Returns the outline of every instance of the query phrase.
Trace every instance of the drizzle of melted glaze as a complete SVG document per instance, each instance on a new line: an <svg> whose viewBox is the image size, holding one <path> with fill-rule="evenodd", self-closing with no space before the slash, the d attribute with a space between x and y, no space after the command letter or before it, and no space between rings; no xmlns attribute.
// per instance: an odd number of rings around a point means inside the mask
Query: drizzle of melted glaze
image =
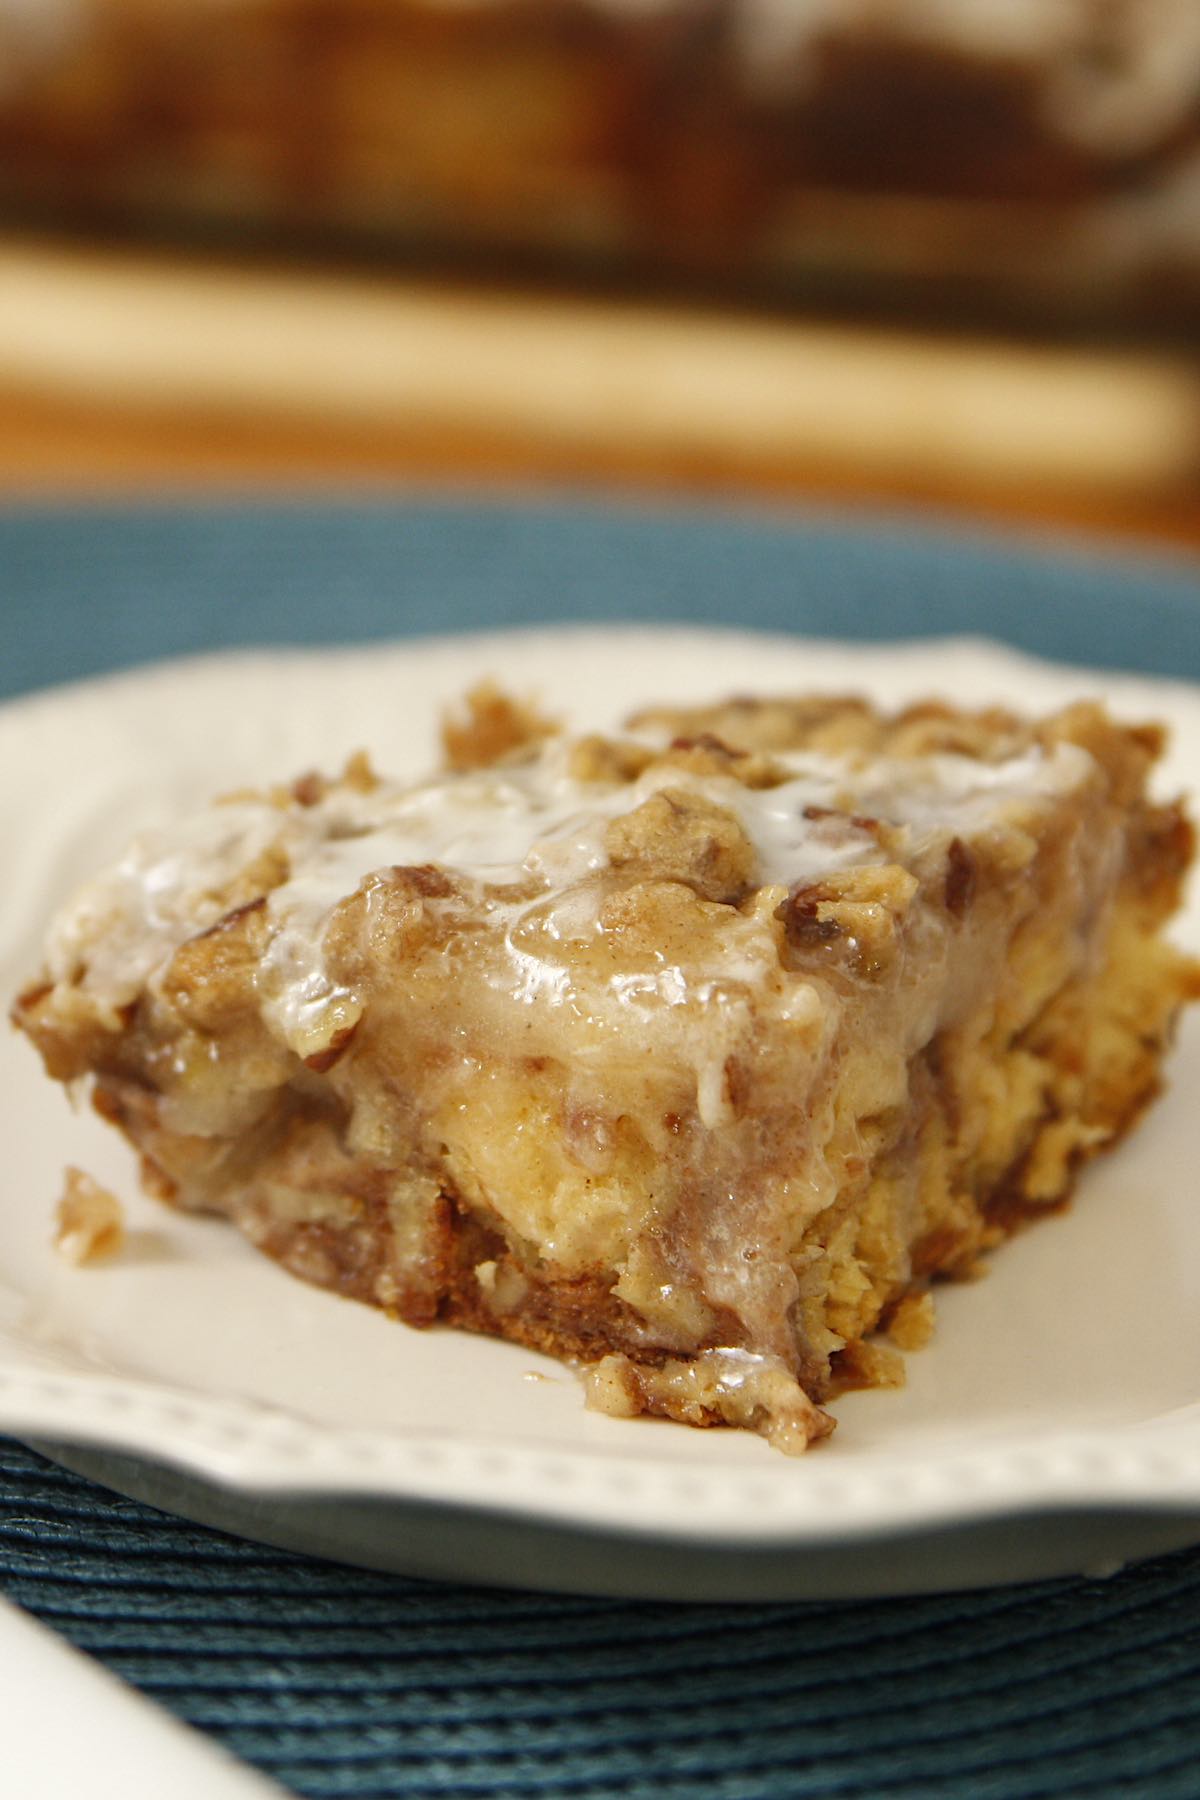
<svg viewBox="0 0 1200 1800"><path fill-rule="evenodd" d="M568 746L555 742L526 763L364 791L336 787L316 803L281 809L264 798L227 802L137 839L114 866L85 887L53 923L46 951L51 980L74 984L113 1010L127 1003L162 970L180 944L218 922L230 883L266 852L283 856L287 876L266 897L272 933L259 978L264 1019L300 1055L313 1055L354 1019L352 997L329 978L323 942L333 910L376 871L400 865L439 865L470 885L487 924L503 926L504 951L493 978L530 1005L563 1004L571 985L569 948L603 934L595 876L606 870L605 826L663 788L684 789L734 813L755 849L758 886L793 886L851 866L888 860L863 817L900 829L906 857L979 829L1013 802L1058 796L1086 777L1091 759L1074 745L1060 745L1049 756L1037 746L995 765L948 754L857 767L853 760L820 755L782 757L787 778L774 787L753 791L727 776L700 776L656 763L632 783L579 782L567 770ZM609 1001L621 1014L729 1000L739 986L764 980L777 964L773 937L760 920L732 914L718 947L702 967L663 957L652 968L613 972L607 984Z"/></svg>

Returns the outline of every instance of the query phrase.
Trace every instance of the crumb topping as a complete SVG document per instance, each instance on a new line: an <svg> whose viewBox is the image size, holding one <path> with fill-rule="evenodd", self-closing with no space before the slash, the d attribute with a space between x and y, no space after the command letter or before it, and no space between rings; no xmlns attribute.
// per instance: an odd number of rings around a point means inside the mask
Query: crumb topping
<svg viewBox="0 0 1200 1800"><path fill-rule="evenodd" d="M123 1210L117 1197L81 1169L70 1165L65 1169L64 1189L56 1209L55 1247L66 1260L77 1265L105 1260L118 1252L124 1240Z"/></svg>
<svg viewBox="0 0 1200 1800"><path fill-rule="evenodd" d="M944 881L947 907L960 913L971 885L964 838L1009 821L1015 808L1064 793L1087 777L1091 759L1074 743L1026 745L995 763L956 753L864 761L855 754L775 752L770 786L716 768L710 748L698 771L692 749L613 746L602 755L595 740L542 743L521 761L440 776L412 786L364 779L358 767L331 785L310 777L293 794L243 795L138 839L113 868L88 885L54 923L47 946L50 978L78 989L113 1021L188 939L216 927L238 908L265 898L267 943L261 983L264 1017L283 1042L303 1057L319 1053L357 1017L354 998L330 977L323 952L337 906L388 870L430 868L444 889L425 892L424 905L467 908L511 940L536 915L544 937L565 939L605 928L594 878L603 874L618 899L614 917L630 922L623 891L645 883L678 883L703 900L738 906L754 891L779 887L792 896L783 914L789 942L834 930L836 908L850 902L851 870L917 864L934 849L951 845ZM723 952L720 967L692 972L696 982L729 976L729 956ZM763 943L750 959L758 976L773 957ZM874 938L885 923L860 914L858 922ZM510 958L528 973L528 944Z"/></svg>

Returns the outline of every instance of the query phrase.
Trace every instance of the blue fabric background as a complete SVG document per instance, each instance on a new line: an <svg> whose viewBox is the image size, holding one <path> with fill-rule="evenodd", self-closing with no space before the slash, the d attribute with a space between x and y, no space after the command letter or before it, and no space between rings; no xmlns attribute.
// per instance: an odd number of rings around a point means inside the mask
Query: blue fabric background
<svg viewBox="0 0 1200 1800"><path fill-rule="evenodd" d="M11 1595L156 1698L308 1797L570 1797L574 1800L785 1800L792 1796L1200 1796L1200 1550L1162 1559L1101 1582L1075 1581L920 1600L745 1607L672 1607L479 1591L357 1572L239 1543L114 1497L13 1444L0 1444L0 1578ZM873 639L970 630L1073 661L1200 678L1200 571L1181 562L1078 552L1036 553L970 537L775 518L425 504L407 507L205 506L0 512L0 691L4 694L168 654L246 643L339 641L567 619L680 619Z"/></svg>

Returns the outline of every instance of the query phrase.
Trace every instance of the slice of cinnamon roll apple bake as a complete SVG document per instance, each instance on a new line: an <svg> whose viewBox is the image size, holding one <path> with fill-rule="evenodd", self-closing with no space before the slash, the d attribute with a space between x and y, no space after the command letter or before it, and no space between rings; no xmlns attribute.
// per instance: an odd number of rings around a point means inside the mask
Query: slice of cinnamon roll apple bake
<svg viewBox="0 0 1200 1800"><path fill-rule="evenodd" d="M841 1386L898 1380L899 1354L929 1333L933 1278L964 1274L1015 1225L1065 1200L1082 1164L1129 1129L1156 1091L1179 1005L1198 991L1197 968L1162 937L1193 848L1185 813L1146 794L1162 734L1082 704L1040 721L926 703L887 717L857 698L752 699L643 712L613 736L570 737L485 687L447 731L448 768L417 784L380 779L360 756L336 780L307 775L285 790L238 794L140 839L61 911L49 932L44 969L19 997L14 1014L58 1081L90 1079L95 1107L137 1147L147 1187L179 1207L227 1214L255 1244L304 1279L379 1307L414 1327L445 1323L513 1340L583 1366L592 1404L607 1412L749 1426L794 1452L832 1429L824 1404Z"/></svg>

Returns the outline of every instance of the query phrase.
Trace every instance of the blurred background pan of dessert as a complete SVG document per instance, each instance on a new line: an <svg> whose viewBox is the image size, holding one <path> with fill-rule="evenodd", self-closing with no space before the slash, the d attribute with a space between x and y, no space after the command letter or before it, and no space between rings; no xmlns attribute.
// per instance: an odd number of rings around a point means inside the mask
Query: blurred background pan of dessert
<svg viewBox="0 0 1200 1800"><path fill-rule="evenodd" d="M7 76L0 108L0 193L12 210L117 228L196 229L276 241L303 238L550 267L702 277L728 290L1026 315L1194 324L1200 307L1200 9L1195 0L3 0Z"/></svg>
<svg viewBox="0 0 1200 1800"><path fill-rule="evenodd" d="M1027 512L1061 490L1068 511L1166 518L1200 542L1200 0L0 0L0 364L13 418L38 414L53 443L55 407L120 408L124 377L129 416L183 417L269 426L320 418L358 443L349 464L454 462L552 472L559 458L635 475L656 460L686 483L703 470L759 483L926 493L1026 494ZM230 347L274 310L296 377L243 386ZM627 445L597 399L622 354L646 365L658 435L630 407ZM344 332L372 333L382 373L364 407L348 367L342 385L313 379ZM186 380L146 358L148 341L193 338ZM506 388L486 359L517 361L528 338L544 341Z"/></svg>

